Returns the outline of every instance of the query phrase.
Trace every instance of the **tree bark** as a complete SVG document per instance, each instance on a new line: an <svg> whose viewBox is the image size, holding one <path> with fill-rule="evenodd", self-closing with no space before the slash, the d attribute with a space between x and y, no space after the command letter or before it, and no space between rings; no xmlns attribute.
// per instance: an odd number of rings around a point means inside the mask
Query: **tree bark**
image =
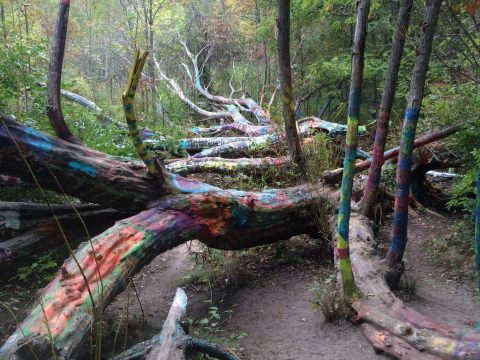
<svg viewBox="0 0 480 360"><path fill-rule="evenodd" d="M432 48L435 29L442 0L432 0L430 6L428 6L422 26L422 30L420 39L417 50L417 55L413 71L413 75L410 86L410 97L408 102L404 120L398 160L396 182L396 191L392 242L387 254L387 261L392 268L391 277L389 274L389 284L396 287L403 269L401 263L407 240L408 212L408 200L410 184L410 169L412 161L413 145L418 120L423 97L429 60ZM398 271L392 269L398 265L401 265Z"/></svg>
<svg viewBox="0 0 480 360"><path fill-rule="evenodd" d="M0 239L8 239L30 230L39 224L51 218L53 213L59 216L70 214L74 212L73 208L68 205L46 204L19 202L10 202L0 201ZM77 205L76 207L78 211L83 212L96 211L101 209L98 205L91 204L89 205Z"/></svg>
<svg viewBox="0 0 480 360"><path fill-rule="evenodd" d="M477 287L480 293L480 166L477 173L477 192L475 222L475 257L476 261L477 281Z"/></svg>
<svg viewBox="0 0 480 360"><path fill-rule="evenodd" d="M363 79L364 57L365 42L367 33L367 23L370 4L370 0L360 0L357 5L357 14L353 47L352 52L352 70L349 99L348 118L348 126L344 159L343 176L341 186L341 196L338 220L338 227L337 248L339 261L339 265L343 286L343 291L344 297L348 300L358 296L350 260L349 251L349 227L354 171L357 147L358 125L360 113L360 102Z"/></svg>
<svg viewBox="0 0 480 360"><path fill-rule="evenodd" d="M58 15L53 34L48 73L47 91L48 95L46 109L46 113L55 132L59 138L69 142L79 144L79 140L73 135L66 123L62 112L60 95L61 81L61 77L65 48L66 38L67 34L70 0L59 0L59 6Z"/></svg>
<svg viewBox="0 0 480 360"><path fill-rule="evenodd" d="M282 121L284 125L287 143L292 160L303 168L305 167L305 159L300 144L298 136L295 118L295 106L293 96L290 57L290 0L278 0L279 8L277 22L278 36L277 40L278 48L279 76L280 85L282 93Z"/></svg>
<svg viewBox="0 0 480 360"><path fill-rule="evenodd" d="M88 202L98 203L107 207L126 210L143 210L152 199L159 194L155 179L148 175L143 164L137 161L129 161L57 139L0 115L0 173L7 173L28 182L34 182L24 160L35 170L35 175L42 187L67 194ZM62 189L58 187L57 181L61 185Z"/></svg>
<svg viewBox="0 0 480 360"><path fill-rule="evenodd" d="M54 346L60 358L67 358L80 347L95 320L93 314L97 313L111 301L116 294L123 290L129 278L158 254L192 239L198 239L211 247L233 250L256 246L287 238L293 235L313 231L313 218L308 210L315 202L332 194L328 188L317 191L306 185L282 190L269 190L260 193L218 190L214 191L197 188L197 194L169 196L157 202L154 207L127 219L117 222L115 226L92 239L94 250L87 241L74 254L88 282L84 282L82 274L72 257L66 261L54 280L46 287L40 301L44 310L38 304L0 350L0 359L24 354L27 359L31 348L41 358L51 357L51 342L49 338L49 330L53 338ZM48 330L46 326L44 312L47 318ZM98 276L98 270L101 274L102 283Z"/></svg>
<svg viewBox="0 0 480 360"><path fill-rule="evenodd" d="M387 138L390 115L394 100L397 82L398 74L403 53L404 46L410 20L410 17L413 4L413 0L402 0L398 13L395 31L393 38L392 49L379 112L377 120L377 124L371 164L367 183L364 190L364 194L361 203L361 212L368 217L372 217L373 208L376 203L381 177L381 171L383 164L385 147Z"/></svg>
<svg viewBox="0 0 480 360"><path fill-rule="evenodd" d="M371 254L376 254L372 222L360 214L353 212L351 219L349 231L351 235L350 248L352 265L357 285L364 296L360 299L356 300L351 303L356 313L356 321L361 324L368 340L372 342L376 349L396 358L405 359L477 359L480 355L480 334L474 329L461 328L436 321L425 316L406 305L393 294L384 279L385 262Z"/></svg>
<svg viewBox="0 0 480 360"><path fill-rule="evenodd" d="M58 222L53 218L37 221L38 223L26 233L19 235L6 241L0 242L0 265L9 264L10 267L15 266L12 263L19 259L65 243L64 235L69 242L79 239L86 238L97 235L112 226L114 222L125 217L126 214L110 209L98 210L76 213L57 216ZM62 228L61 232L58 223Z"/></svg>

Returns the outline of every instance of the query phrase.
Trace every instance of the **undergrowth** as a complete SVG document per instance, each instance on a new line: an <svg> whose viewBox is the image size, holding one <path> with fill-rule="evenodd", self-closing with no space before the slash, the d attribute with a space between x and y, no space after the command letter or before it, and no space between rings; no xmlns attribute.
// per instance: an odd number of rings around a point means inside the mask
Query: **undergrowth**
<svg viewBox="0 0 480 360"><path fill-rule="evenodd" d="M425 251L434 264L441 267L446 270L446 276L452 280L463 281L467 280L473 285L475 277L475 252L474 245L473 224L469 217L457 222L452 226L448 234L439 237L435 237L428 242Z"/></svg>

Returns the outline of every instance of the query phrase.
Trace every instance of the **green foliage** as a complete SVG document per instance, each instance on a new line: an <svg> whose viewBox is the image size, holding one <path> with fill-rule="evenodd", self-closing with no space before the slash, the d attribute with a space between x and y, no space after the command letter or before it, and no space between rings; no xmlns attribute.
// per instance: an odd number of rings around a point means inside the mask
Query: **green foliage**
<svg viewBox="0 0 480 360"><path fill-rule="evenodd" d="M314 282L310 289L315 293L313 304L313 308L321 311L327 322L334 322L346 317L350 311L348 305L340 295L336 281L336 276L334 272L325 279L321 285L319 282Z"/></svg>
<svg viewBox="0 0 480 360"><path fill-rule="evenodd" d="M35 281L43 283L50 281L53 279L61 263L66 256L64 249L57 249L55 250L50 250L44 253L33 255L33 261L28 265L19 267L17 270L17 275L11 279L25 282Z"/></svg>
<svg viewBox="0 0 480 360"><path fill-rule="evenodd" d="M477 185L477 170L480 165L480 147L472 152L471 157L474 161L474 166L466 171L465 175L456 182L454 188L453 198L448 202L447 207L450 209L455 208L459 208L465 211L467 215L470 219L473 227L473 217L475 213Z"/></svg>

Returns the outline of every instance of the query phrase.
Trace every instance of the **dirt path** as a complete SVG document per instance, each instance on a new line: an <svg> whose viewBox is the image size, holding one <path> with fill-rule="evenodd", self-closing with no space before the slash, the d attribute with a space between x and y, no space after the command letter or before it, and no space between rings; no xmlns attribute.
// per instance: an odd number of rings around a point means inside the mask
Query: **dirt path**
<svg viewBox="0 0 480 360"><path fill-rule="evenodd" d="M441 268L433 264L425 250L427 242L436 237L444 236L452 232L453 221L430 214L424 214L412 220L409 229L409 240L406 251L406 273L414 279L416 286L415 296L409 304L419 311L437 320L460 326L474 326L474 323L480 319L480 303L469 283L460 283L449 279L445 271Z"/></svg>
<svg viewBox="0 0 480 360"><path fill-rule="evenodd" d="M215 332L214 337L221 339L243 333L247 335L233 344L225 343L242 359L258 360L263 359L289 360L326 359L381 359L385 357L376 354L370 344L366 341L358 328L344 320L336 324L326 323L321 312L313 309L315 293L310 289L315 282L322 283L332 270L331 265L326 260L322 260L318 249L312 249L310 253L304 253L304 248L293 255L298 261L263 258L252 265L248 265L250 271L245 286L238 288L227 287L213 291L214 304L218 306L222 324ZM143 335L150 336L160 331L160 327L172 301L176 284L192 267L185 248L180 248L161 255L137 275L135 281L146 316L146 324L143 326L139 318L129 317L129 344L142 340ZM194 319L205 317L211 295L210 288L186 287L189 298L189 318ZM126 294L121 294L109 308L108 315L113 319L121 314ZM132 296L132 305L129 309L130 314L140 314L138 303Z"/></svg>

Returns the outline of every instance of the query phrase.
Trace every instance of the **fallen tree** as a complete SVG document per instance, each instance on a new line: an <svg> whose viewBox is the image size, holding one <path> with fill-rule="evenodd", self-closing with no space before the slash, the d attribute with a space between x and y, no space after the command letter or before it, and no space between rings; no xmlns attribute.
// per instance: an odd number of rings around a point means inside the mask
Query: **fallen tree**
<svg viewBox="0 0 480 360"><path fill-rule="evenodd" d="M457 125L446 128L442 130L432 132L424 135L416 139L413 144L413 148L417 148L439 140L451 135L459 131L463 126L461 125ZM343 168L337 168L339 169L325 171L323 175L326 182L329 183L335 183L341 180L343 172ZM355 173L361 172L368 169L373 159L368 159L356 164L354 170ZM385 152L383 156L383 161L397 157L399 150L398 146Z"/></svg>
<svg viewBox="0 0 480 360"><path fill-rule="evenodd" d="M151 360L172 360L174 359L183 360L187 359L187 355L198 353L205 354L216 359L229 360L238 360L238 358L229 352L220 348L219 346L187 335L183 325L188 300L186 294L182 289L178 288L174 299L160 333L156 335L151 339L136 345L132 348L115 357L114 360L144 358Z"/></svg>
<svg viewBox="0 0 480 360"><path fill-rule="evenodd" d="M66 194L90 201L94 191L98 192L98 203L118 208L140 211L137 215L118 221L114 226L80 246L62 266L55 278L44 290L37 305L0 349L0 358L20 359L56 357L62 359L70 358L84 346L84 342L103 310L117 293L122 291L132 275L158 254L192 239L197 239L212 247L231 250L246 248L284 239L296 234L314 231L314 219L309 210L320 201L327 201L335 207L338 197L338 190L328 186L305 185L284 189L271 189L260 192L249 192L222 189L170 173L166 170L161 159L150 153L141 139L135 118L133 102L135 83L141 72L137 55L124 99L124 106L131 137L139 155L144 162L143 166L49 137L40 132L28 129L8 118L0 117L0 171L23 178L42 173L41 185L58 192L59 184ZM407 307L390 292L383 278L382 263L373 258L373 234L370 222L359 215L351 218L349 230L352 267L362 298L353 301L352 305L378 348L393 355L403 354L399 344L408 346L413 358L431 357L476 359L480 356L480 335L473 330L457 328L428 319ZM134 179L129 189L126 185L129 176ZM383 335L395 340L382 342ZM145 57L141 57L140 64L144 63Z"/></svg>
<svg viewBox="0 0 480 360"><path fill-rule="evenodd" d="M50 207L51 215L56 216L45 219L35 219L37 223L28 229L28 231L19 235L12 237L5 241L0 242L0 265L10 264L20 258L31 257L31 254L63 244L67 241L72 242L82 239L87 239L100 233L112 226L115 221L125 217L124 213L111 209L107 209L84 211L81 210L76 212L71 209L71 214L59 215Z"/></svg>

